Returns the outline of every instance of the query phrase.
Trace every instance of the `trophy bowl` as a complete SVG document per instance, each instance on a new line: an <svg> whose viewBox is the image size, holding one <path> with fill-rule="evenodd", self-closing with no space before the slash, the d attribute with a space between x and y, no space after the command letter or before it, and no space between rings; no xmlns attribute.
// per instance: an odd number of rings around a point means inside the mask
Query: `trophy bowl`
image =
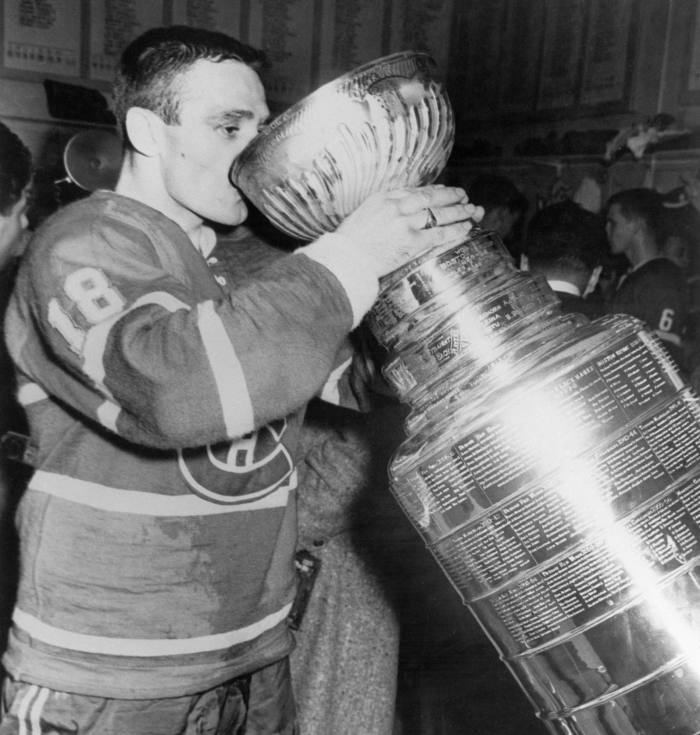
<svg viewBox="0 0 700 735"><path fill-rule="evenodd" d="M387 56L364 65L326 84L285 111L251 141L234 163L231 173L232 182L280 229L297 238L311 240L333 230L372 193L410 186L420 186L433 182L445 166L454 142L454 117L450 103L441 83L435 77L435 62L426 54L409 51Z"/></svg>

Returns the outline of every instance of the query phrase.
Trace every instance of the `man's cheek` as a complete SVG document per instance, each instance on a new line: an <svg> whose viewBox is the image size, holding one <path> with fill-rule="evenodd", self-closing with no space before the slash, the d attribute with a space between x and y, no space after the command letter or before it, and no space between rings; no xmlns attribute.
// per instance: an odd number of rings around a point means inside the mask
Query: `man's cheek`
<svg viewBox="0 0 700 735"><path fill-rule="evenodd" d="M238 220L232 224L241 224L247 218L248 214L248 210L246 205L242 200L236 204L235 215Z"/></svg>

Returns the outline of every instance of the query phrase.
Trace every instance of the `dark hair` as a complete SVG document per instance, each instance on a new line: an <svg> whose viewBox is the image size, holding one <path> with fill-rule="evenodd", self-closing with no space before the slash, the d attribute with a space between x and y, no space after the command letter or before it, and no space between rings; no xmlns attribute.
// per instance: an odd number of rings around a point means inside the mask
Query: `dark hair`
<svg viewBox="0 0 700 735"><path fill-rule="evenodd" d="M658 192L645 188L635 188L621 191L611 196L606 203L608 211L613 204L618 205L623 216L628 219L641 220L653 236L659 247L663 244L665 219L662 197Z"/></svg>
<svg viewBox="0 0 700 735"><path fill-rule="evenodd" d="M524 251L531 265L552 268L581 271L591 271L603 262L608 250L604 221L600 216L586 210L572 201L564 201L544 208L534 215L528 225Z"/></svg>
<svg viewBox="0 0 700 735"><path fill-rule="evenodd" d="M239 61L259 72L268 65L264 52L242 43L226 34L187 26L170 26L150 29L131 42L122 53L113 90L115 114L124 140L128 142L125 127L126 112L133 107L141 107L152 111L168 124L179 124L179 104L177 78L197 61L202 60L217 62L232 60Z"/></svg>
<svg viewBox="0 0 700 735"><path fill-rule="evenodd" d="M480 174L472 180L467 189L470 202L484 207L487 212L498 207L504 207L514 213L526 214L529 204L527 199L511 180L504 176L493 174Z"/></svg>
<svg viewBox="0 0 700 735"><path fill-rule="evenodd" d="M32 163L30 151L15 133L0 122L0 214L6 215L21 197L24 190L30 182L32 173Z"/></svg>

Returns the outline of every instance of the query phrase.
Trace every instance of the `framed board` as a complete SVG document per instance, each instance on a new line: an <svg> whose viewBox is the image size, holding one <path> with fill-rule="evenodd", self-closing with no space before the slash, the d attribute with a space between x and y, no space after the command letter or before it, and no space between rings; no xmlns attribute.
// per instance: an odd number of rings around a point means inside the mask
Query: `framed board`
<svg viewBox="0 0 700 735"><path fill-rule="evenodd" d="M265 2L260 1L251 4L249 14L248 43L265 51L272 65L271 70L265 75L265 87L271 102L284 106L294 103L305 96L311 91L314 80L315 55L316 51L314 35L315 25L315 0L279 0L275 2Z"/></svg>
<svg viewBox="0 0 700 735"><path fill-rule="evenodd" d="M23 0L5 0L3 4L3 45L2 60L4 69L17 72L33 73L41 76L54 75L69 77L79 77L81 72L81 0L42 0L38 2L27 2Z"/></svg>
<svg viewBox="0 0 700 735"><path fill-rule="evenodd" d="M325 83L361 65L384 55L384 26L388 0L323 0L322 10L320 46L320 70L319 83Z"/></svg>
<svg viewBox="0 0 700 735"><path fill-rule="evenodd" d="M700 104L700 3L692 3L688 27L689 34L687 40L683 79L683 83L680 94L680 103L685 104Z"/></svg>
<svg viewBox="0 0 700 735"><path fill-rule="evenodd" d="M584 106L627 101L629 85L630 69L629 59L632 45L633 0L590 0L590 12L580 97L579 103Z"/></svg>
<svg viewBox="0 0 700 735"><path fill-rule="evenodd" d="M94 80L109 82L113 80L115 71L121 52L130 41L150 28L163 25L164 19L164 11L163 0L151 0L137 3L132 0L90 0L90 44L89 77Z"/></svg>
<svg viewBox="0 0 700 735"><path fill-rule="evenodd" d="M587 5L586 0L545 0L545 13L543 57L537 105L537 110L547 110L574 107L576 103L580 69L583 55Z"/></svg>
<svg viewBox="0 0 700 735"><path fill-rule="evenodd" d="M534 113L538 89L544 26L544 0L509 0L506 15L503 48L508 50L503 59L502 69L500 111L506 114Z"/></svg>
<svg viewBox="0 0 700 735"><path fill-rule="evenodd" d="M241 0L172 0L172 25L186 25L194 27L222 32L241 40Z"/></svg>

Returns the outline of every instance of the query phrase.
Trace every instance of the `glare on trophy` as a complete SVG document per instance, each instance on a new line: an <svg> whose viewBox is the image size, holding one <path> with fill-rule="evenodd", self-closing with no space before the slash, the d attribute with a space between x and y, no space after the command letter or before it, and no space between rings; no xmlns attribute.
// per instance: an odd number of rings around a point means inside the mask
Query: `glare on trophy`
<svg viewBox="0 0 700 735"><path fill-rule="evenodd" d="M373 333L390 350L383 376L412 411L406 426L409 438L396 452L389 468L393 494L449 579L488 635L550 732L560 735L663 735L700 733L700 403L653 331L635 318L617 314L591 322L583 315L562 313L556 296L544 279L518 271L495 234L474 229L468 238L430 250L381 280L379 296L367 319ZM253 140L234 165L231 179L274 224L295 237L311 240L333 230L372 193L434 182L446 164L453 145L454 124L450 103L426 54L406 52L376 60L324 86L285 112Z"/></svg>

